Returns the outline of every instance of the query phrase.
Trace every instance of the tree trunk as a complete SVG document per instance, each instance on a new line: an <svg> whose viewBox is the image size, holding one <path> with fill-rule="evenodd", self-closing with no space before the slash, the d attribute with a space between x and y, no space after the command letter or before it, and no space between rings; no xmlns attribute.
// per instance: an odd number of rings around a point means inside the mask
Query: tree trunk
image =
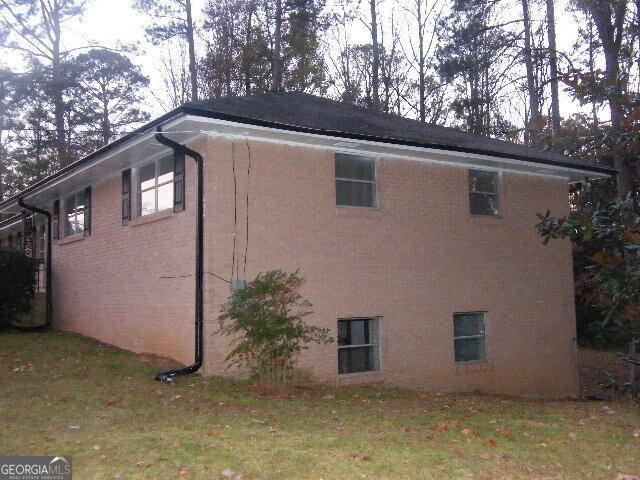
<svg viewBox="0 0 640 480"><path fill-rule="evenodd" d="M247 20L245 32L245 42L243 56L244 84L245 82L245 95L248 96L251 94L251 60L249 52L249 46L251 41L252 31L252 21L253 9L251 4L247 8L248 10L246 14L247 16Z"/></svg>
<svg viewBox="0 0 640 480"><path fill-rule="evenodd" d="M540 114L539 100L536 88L535 77L532 54L531 27L529 9L529 0L522 0L525 48L523 53L525 62L527 78L527 89L529 100L529 116L525 133L525 143L537 145L537 135L534 130L538 125Z"/></svg>
<svg viewBox="0 0 640 480"><path fill-rule="evenodd" d="M626 2L619 2L614 10L610 4L596 2L596 4L590 4L589 10L597 29L604 53L606 69L606 78L610 88L613 88L613 93L609 95L608 103L610 111L610 120L612 132L612 151L614 166L617 171L617 192L619 197L623 197L632 191L632 170L626 159L620 135L622 130L623 124L622 88L620 76L620 52L622 44L624 25L626 13Z"/></svg>
<svg viewBox="0 0 640 480"><path fill-rule="evenodd" d="M374 109L379 110L380 106L379 91L379 80L380 56L378 40L377 21L376 0L370 0L371 24L372 50L372 105Z"/></svg>
<svg viewBox="0 0 640 480"><path fill-rule="evenodd" d="M6 164L6 156L4 147L0 144L0 201L4 200L5 186L5 176L7 171Z"/></svg>
<svg viewBox="0 0 640 480"><path fill-rule="evenodd" d="M594 44L593 25L593 21L589 17L588 22L589 47L588 52L589 56L588 65L590 72L595 72L595 51ZM593 126L594 130L598 130L599 122L597 110L597 104L595 100L591 102Z"/></svg>
<svg viewBox="0 0 640 480"><path fill-rule="evenodd" d="M107 145L111 137L111 127L109 118L108 103L107 95L104 87L103 86L102 91L103 98L102 99L103 106L102 117L102 137L103 145Z"/></svg>
<svg viewBox="0 0 640 480"><path fill-rule="evenodd" d="M561 127L560 118L559 95L558 65L556 40L555 23L554 0L546 0L549 53L550 74L551 98L551 124L553 135L555 136L559 135Z"/></svg>
<svg viewBox="0 0 640 480"><path fill-rule="evenodd" d="M197 69L195 52L194 29L192 15L191 0L186 0L185 6L186 8L186 33L188 45L189 57L190 84L191 86L191 101L198 101L198 95Z"/></svg>
<svg viewBox="0 0 640 480"><path fill-rule="evenodd" d="M62 84L63 82L61 68L60 42L61 38L59 10L58 2L54 2L54 6L50 18L52 34L52 93L54 108L54 115L56 134L56 139L55 144L58 163L60 168L71 162L68 153L65 131L65 113ZM43 12L43 16L46 16L46 12Z"/></svg>
<svg viewBox="0 0 640 480"><path fill-rule="evenodd" d="M425 68L424 45L424 33L422 21L422 6L421 4L422 0L416 0L417 13L419 50L419 117L421 122L426 122L426 73Z"/></svg>
<svg viewBox="0 0 640 480"><path fill-rule="evenodd" d="M282 31L282 19L283 15L282 8L282 0L276 0L275 24L274 44L272 66L272 91L277 92L282 90L281 53Z"/></svg>

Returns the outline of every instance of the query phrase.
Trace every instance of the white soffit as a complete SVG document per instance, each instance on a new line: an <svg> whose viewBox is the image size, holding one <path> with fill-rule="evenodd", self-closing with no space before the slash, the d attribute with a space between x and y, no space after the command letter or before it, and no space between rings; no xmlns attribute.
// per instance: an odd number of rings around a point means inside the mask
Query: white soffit
<svg viewBox="0 0 640 480"><path fill-rule="evenodd" d="M583 181L587 178L594 179L609 178L606 174L586 171L576 168L572 168L478 154L392 144L367 140L349 139L327 135L300 132L228 121L188 115L186 124L197 130L207 130L221 135L259 140L273 143L329 149L339 152L400 158L475 168L482 168L561 178L571 183Z"/></svg>

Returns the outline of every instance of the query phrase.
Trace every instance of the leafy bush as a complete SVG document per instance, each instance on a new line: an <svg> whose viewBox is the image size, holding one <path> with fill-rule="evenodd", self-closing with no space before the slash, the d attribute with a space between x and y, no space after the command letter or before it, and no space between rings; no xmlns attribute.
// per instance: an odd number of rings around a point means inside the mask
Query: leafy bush
<svg viewBox="0 0 640 480"><path fill-rule="evenodd" d="M0 330L8 328L18 315L22 314L29 313L32 307L32 299L34 295L34 287L35 267L33 261L22 253L15 250L5 249L0 249Z"/></svg>
<svg viewBox="0 0 640 480"><path fill-rule="evenodd" d="M306 324L303 319L313 312L308 309L313 305L299 293L304 281L297 273L288 274L280 270L275 270L259 275L242 289L236 290L227 303L223 304L219 318L220 327L217 333L231 336L234 347L226 359L230 366L236 365L243 368L248 368L254 378L264 386L280 387L292 381L296 356L310 342L326 344L332 342L328 329Z"/></svg>
<svg viewBox="0 0 640 480"><path fill-rule="evenodd" d="M579 262L575 263L582 269L576 276L576 288L587 307L602 313L599 322L590 328L600 330L600 335L627 340L640 337L640 209L638 203L631 197L605 202L588 202L567 217L555 218L548 210L545 215L538 214L540 222L537 226L538 231L544 238L545 245L552 239L563 238L570 238L574 245L574 251Z"/></svg>

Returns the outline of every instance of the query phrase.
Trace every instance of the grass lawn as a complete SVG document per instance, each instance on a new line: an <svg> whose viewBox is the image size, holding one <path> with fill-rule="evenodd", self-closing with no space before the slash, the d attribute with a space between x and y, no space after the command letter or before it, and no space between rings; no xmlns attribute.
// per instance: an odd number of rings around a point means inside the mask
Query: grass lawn
<svg viewBox="0 0 640 480"><path fill-rule="evenodd" d="M615 479L620 473L640 475L640 406L623 401L606 402L532 401L480 395L440 395L372 388L329 389L321 388L302 390L290 397L279 398L259 396L245 383L196 376L179 378L173 386L152 381L158 366L143 362L133 354L104 347L69 333L0 334L0 454L73 455L75 479L191 478L196 479L240 478L245 479L327 479L536 478Z"/></svg>

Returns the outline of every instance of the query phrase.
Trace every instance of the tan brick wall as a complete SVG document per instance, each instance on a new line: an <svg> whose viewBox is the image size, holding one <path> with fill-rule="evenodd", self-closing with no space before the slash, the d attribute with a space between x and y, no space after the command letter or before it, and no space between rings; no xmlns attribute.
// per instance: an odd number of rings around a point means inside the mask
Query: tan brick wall
<svg viewBox="0 0 640 480"><path fill-rule="evenodd" d="M314 304L314 313L309 319L336 332L338 317L381 316L381 373L340 379L341 383L373 380L437 390L471 390L522 395L554 397L576 395L575 322L570 244L558 241L544 247L534 228L537 213L550 208L559 214L568 210L567 184L562 180L504 172L502 183L502 219L469 216L467 168L382 157L378 164L379 210L344 208L335 206L334 159L330 151L273 144L250 142L252 162L249 183L249 243L246 279L270 269L299 270L307 280L305 293ZM207 230L207 269L227 278L231 273L234 217L231 141L219 139L208 157L215 187L208 192ZM487 363L480 365L456 365L453 360L453 312L487 311ZM219 307L228 294L228 287L223 281L208 279L206 372L222 373L229 340L212 336ZM235 142L237 203L236 257L242 273L246 234L247 146L243 139ZM301 355L300 365L322 381L337 382L337 345L324 347L314 346Z"/></svg>
<svg viewBox="0 0 640 480"><path fill-rule="evenodd" d="M195 201L195 170L193 162L186 159L187 185L185 211L145 224L123 226L121 216L121 179L119 175L92 187L92 235L72 243L54 242L53 249L54 320L56 328L74 331L135 352L149 352L172 357L184 363L193 362L194 315ZM207 141L202 141L193 148L204 149ZM184 278L162 278L179 276L192 275Z"/></svg>
<svg viewBox="0 0 640 480"><path fill-rule="evenodd" d="M247 178L248 156L246 140L231 141L225 138L210 138L191 145L205 155L205 271L230 279L235 235L237 268L244 271L247 190L249 194L249 240L245 279L270 269L299 270L307 280L304 294L314 303L314 313L308 320L336 331L338 317L381 316L381 373L338 380L336 344L312 347L301 355L300 365L320 381L346 383L372 380L436 390L474 390L522 395L556 397L576 394L575 330L570 249L568 242L553 242L545 248L534 230L535 213L550 208L558 214L568 211L567 185L560 179L504 173L502 187L503 216L499 219L471 217L468 212L467 175L466 168L381 157L378 168L379 210L335 207L334 157L330 151L251 141L251 175ZM53 256L55 325L134 351L163 354L189 364L193 359L194 277L164 279L159 277L192 275L194 267L195 178L193 161L187 159L187 210L144 225L121 226L119 176L93 186L92 236L76 242L54 245ZM453 361L453 312L487 310L487 363L479 366L457 366ZM209 274L205 280L205 372L209 374L235 374L224 370L224 358L229 350L228 339L214 335L219 307L229 294L229 285ZM236 197L235 215L232 159L235 155Z"/></svg>

